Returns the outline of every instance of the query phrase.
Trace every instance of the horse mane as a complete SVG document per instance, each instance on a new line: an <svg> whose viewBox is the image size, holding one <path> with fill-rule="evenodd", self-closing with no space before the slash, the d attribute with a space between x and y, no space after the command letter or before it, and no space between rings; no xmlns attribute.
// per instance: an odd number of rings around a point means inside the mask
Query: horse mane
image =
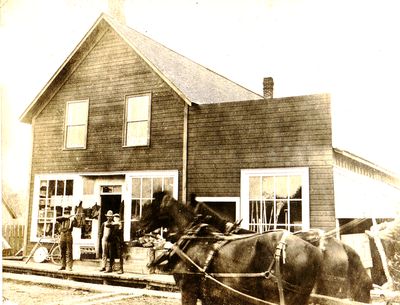
<svg viewBox="0 0 400 305"><path fill-rule="evenodd" d="M155 217L162 218L168 218L168 213L169 214L174 214L173 217L169 217L173 221L179 221L180 219L184 219L189 222L192 222L195 218L195 213L192 207L177 200L167 191L160 191L153 194L153 199L150 204L152 213Z"/></svg>

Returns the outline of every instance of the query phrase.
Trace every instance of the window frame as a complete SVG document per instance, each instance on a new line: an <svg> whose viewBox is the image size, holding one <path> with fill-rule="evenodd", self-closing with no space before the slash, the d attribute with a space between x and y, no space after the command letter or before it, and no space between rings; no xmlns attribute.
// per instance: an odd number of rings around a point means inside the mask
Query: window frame
<svg viewBox="0 0 400 305"><path fill-rule="evenodd" d="M81 184L81 179L79 175L73 174L41 174L39 175L35 175L33 196L32 205L31 223L30 230L30 242L38 242L40 238L42 242L52 242L54 239L54 237L42 237L42 238L37 236L38 228L38 224L39 218L38 216L39 212L40 196L41 180L73 180L73 186L71 202L72 202L72 207L75 207L79 201L80 192ZM55 219L57 214L53 214L53 218L51 223L55 226L56 221ZM46 200L49 199L46 192ZM64 188L65 191L65 185Z"/></svg>
<svg viewBox="0 0 400 305"><path fill-rule="evenodd" d="M125 97L124 120L123 129L123 147L146 147L150 146L150 142L151 116L152 95L151 91L146 93L135 94L127 95ZM146 121L147 121L147 137L146 144L128 145L128 103L130 98L143 97L147 95L149 101L148 106L148 117ZM139 122L144 122L144 120L141 120L137 121L130 121L130 123Z"/></svg>
<svg viewBox="0 0 400 305"><path fill-rule="evenodd" d="M125 202L130 204L125 204L124 213L124 219L128 219L131 221L125 221L124 226L124 240L127 241L131 239L130 232L131 225L132 219L132 178L139 178L141 179L146 178L173 178L173 190L172 195L174 198L178 198L179 176L179 170L157 170L155 171L140 171L130 172L126 174L126 189ZM141 214L143 202L141 202L140 209L139 213ZM142 193L140 200L143 201Z"/></svg>
<svg viewBox="0 0 400 305"><path fill-rule="evenodd" d="M87 147L87 135L88 131L89 111L89 99L84 99L80 100L75 100L67 101L66 103L64 121L64 149L67 150L79 150L86 149ZM69 125L68 123L69 105L76 103L83 103L85 102L87 106L87 110L86 121L84 125L84 133L83 146L69 147L68 146L68 131L69 127L76 126L81 126L84 124L73 125Z"/></svg>
<svg viewBox="0 0 400 305"><path fill-rule="evenodd" d="M249 229L249 201L249 183L250 177L267 176L271 177L294 176L302 176L302 201L301 199L302 207L302 230L306 230L310 228L310 203L309 194L310 190L309 177L309 167L296 167L292 168L273 168L251 169L241 169L241 199L240 218L243 219L242 224L243 227Z"/></svg>

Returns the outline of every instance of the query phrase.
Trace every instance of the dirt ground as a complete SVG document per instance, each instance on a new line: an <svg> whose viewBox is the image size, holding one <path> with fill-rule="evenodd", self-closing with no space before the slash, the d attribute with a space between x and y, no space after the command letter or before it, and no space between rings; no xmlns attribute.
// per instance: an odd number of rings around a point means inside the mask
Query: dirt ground
<svg viewBox="0 0 400 305"><path fill-rule="evenodd" d="M4 279L2 285L3 305L59 305L78 304L82 305L87 304L104 304L111 303L114 305L149 305L153 304L160 305L181 305L180 300L156 297L134 297L132 296L119 294L112 296L108 294L78 289L64 288L56 286L35 284L30 284ZM113 298L112 301L108 298Z"/></svg>

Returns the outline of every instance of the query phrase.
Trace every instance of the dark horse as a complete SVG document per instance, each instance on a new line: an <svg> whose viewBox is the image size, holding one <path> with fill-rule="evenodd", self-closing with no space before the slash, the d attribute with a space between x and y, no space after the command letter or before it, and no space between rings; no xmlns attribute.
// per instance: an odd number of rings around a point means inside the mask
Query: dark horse
<svg viewBox="0 0 400 305"><path fill-rule="evenodd" d="M196 220L196 216L192 208L177 201L164 192L154 193L155 199L144 204L140 225L144 231L151 231L159 227L164 226L179 233L181 237L173 249L170 259L171 271L177 284L181 291L183 305L195 305L199 298L204 305L217 304L268 304L279 303L288 305L292 304L305 305L314 286L319 270L322 258L320 250L309 243L296 236L279 231L226 238L223 234L214 233L210 227L203 224L195 227L197 233L190 235L189 231L193 232L193 224Z"/></svg>
<svg viewBox="0 0 400 305"><path fill-rule="evenodd" d="M335 238L331 236L325 236L323 232L318 230L305 231L297 232L294 234L320 248L323 255L323 260L321 266L321 272L316 283L315 292L318 294L342 298L347 298L349 297L355 301L367 303L371 302L370 292L372 289L372 281L364 267L359 256L354 249Z"/></svg>
<svg viewBox="0 0 400 305"><path fill-rule="evenodd" d="M323 256L320 273L315 288L315 293L329 296L343 298L350 298L355 301L367 303L371 302L370 291L372 288L372 281L362 264L361 259L354 249L330 235L326 235L322 230L310 229L312 230L296 232L295 234L304 240L319 248ZM197 213L206 215L210 217L211 223L215 224L222 232L226 226L227 221L203 203L196 201L194 193L191 196L191 204ZM233 232L236 234L241 234L256 233L245 229L238 228Z"/></svg>

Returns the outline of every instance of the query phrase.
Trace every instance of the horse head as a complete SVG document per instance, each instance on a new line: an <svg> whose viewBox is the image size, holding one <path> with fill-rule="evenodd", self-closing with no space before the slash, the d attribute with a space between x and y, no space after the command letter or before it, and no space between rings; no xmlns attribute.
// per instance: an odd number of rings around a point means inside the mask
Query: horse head
<svg viewBox="0 0 400 305"><path fill-rule="evenodd" d="M166 192L159 191L153 194L153 199L148 201L143 204L142 211L142 215L139 222L139 226L143 231L147 233L153 231L158 228L167 226L167 218L164 214L161 208L162 202L164 197L169 196Z"/></svg>
<svg viewBox="0 0 400 305"><path fill-rule="evenodd" d="M180 202L173 198L173 197L170 193L163 191L153 193L153 200L147 202L143 205L142 212L142 216L139 222L139 226L146 232L150 232L161 227L167 228L170 232L181 233L185 231L194 218L194 213L191 207Z"/></svg>

